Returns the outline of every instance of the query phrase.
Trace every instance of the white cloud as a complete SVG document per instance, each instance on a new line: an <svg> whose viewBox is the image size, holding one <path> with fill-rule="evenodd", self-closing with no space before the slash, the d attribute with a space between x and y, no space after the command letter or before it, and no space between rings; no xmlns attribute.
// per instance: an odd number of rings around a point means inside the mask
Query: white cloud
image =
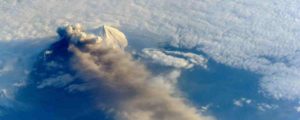
<svg viewBox="0 0 300 120"><path fill-rule="evenodd" d="M143 53L142 56L146 58L150 58L154 62L162 65L175 67L176 68L182 68L187 69L191 68L195 66L202 66L203 68L207 68L207 64L206 66L207 60L203 56L192 53L186 52L172 51L168 51L156 49L146 48L147 49L143 49Z"/></svg>
<svg viewBox="0 0 300 120"><path fill-rule="evenodd" d="M271 110L274 110L279 108L279 105L271 103L258 102L252 99L249 99L247 98L242 97L238 99L234 99L233 101L233 105L235 105L237 107L248 107L246 106L254 107L258 110L263 112ZM297 107L294 108L297 109Z"/></svg>
<svg viewBox="0 0 300 120"><path fill-rule="evenodd" d="M207 64L206 64L208 60L201 55L196 54L188 52L172 51L165 51L165 53L170 55L182 57L184 58L192 64L196 65L201 66L204 68L207 68Z"/></svg>
<svg viewBox="0 0 300 120"><path fill-rule="evenodd" d="M300 112L300 106L296 106L298 107L295 107L295 110L298 112Z"/></svg>
<svg viewBox="0 0 300 120"><path fill-rule="evenodd" d="M242 107L243 105L241 101L235 100L234 103L234 105L239 106L237 107Z"/></svg>
<svg viewBox="0 0 300 120"><path fill-rule="evenodd" d="M62 74L64 75L59 75L52 78L48 78L44 80L42 80L40 84L36 87L38 88L42 89L40 88L51 87L64 87L72 82L75 79L69 74Z"/></svg>
<svg viewBox="0 0 300 120"><path fill-rule="evenodd" d="M82 91L90 90L91 89L91 85L85 84L73 84L69 85L67 88L66 86L66 90L68 90L68 92L74 92L75 90L75 92L79 91L83 92Z"/></svg>
<svg viewBox="0 0 300 120"><path fill-rule="evenodd" d="M261 111L265 111L277 109L279 106L275 104L262 103L258 103L257 105L257 109Z"/></svg>
<svg viewBox="0 0 300 120"><path fill-rule="evenodd" d="M299 80L300 72L299 61L300 57L299 53L300 45L298 41L299 37L299 33L294 31L300 27L299 14L294 14L298 12L296 4L300 1L289 0L291 1L260 1L220 2L220 4L215 4L209 5L209 9L206 9L212 14L204 14L204 17L200 18L204 22L208 24L201 27L206 30L201 30L201 28L188 28L177 33L184 37L178 37L178 41L173 41L175 46L177 45L192 48L196 47L199 50L203 51L218 62L226 64L234 67L246 69L263 75L260 85L266 93L271 95L275 98L280 99L296 99L300 98L300 78ZM197 35L195 37L191 37L193 33Z"/></svg>
<svg viewBox="0 0 300 120"><path fill-rule="evenodd" d="M24 80L23 80L13 83L13 86L16 87L21 87L26 86L26 81Z"/></svg>
<svg viewBox="0 0 300 120"><path fill-rule="evenodd" d="M238 107L243 107L245 105L251 104L252 102L252 100L250 99L245 98L241 98L237 100L233 100L233 104Z"/></svg>
<svg viewBox="0 0 300 120"><path fill-rule="evenodd" d="M150 58L154 60L154 62L158 63L162 65L171 66L177 68L191 68L193 65L189 63L189 62L182 58L175 57L173 56L167 55L163 52L159 50L153 49L144 49L143 52L145 57L146 57Z"/></svg>
<svg viewBox="0 0 300 120"><path fill-rule="evenodd" d="M0 91L0 110L1 112L1 107L7 107L11 108L13 106L12 103L14 102L14 98L13 91L11 89L1 88Z"/></svg>
<svg viewBox="0 0 300 120"><path fill-rule="evenodd" d="M206 104L208 105L201 106L200 109L202 112L206 112L214 105L210 104Z"/></svg>
<svg viewBox="0 0 300 120"><path fill-rule="evenodd" d="M1 98L5 98L9 96L8 93L9 92L5 89L1 89L0 92L0 96Z"/></svg>
<svg viewBox="0 0 300 120"><path fill-rule="evenodd" d="M0 76L2 76L2 75L7 73L11 71L13 71L13 68L14 70L13 64L15 64L16 60L10 60L12 61L7 61L7 63L3 63L3 61L0 61L1 64L2 62L2 67L0 69Z"/></svg>

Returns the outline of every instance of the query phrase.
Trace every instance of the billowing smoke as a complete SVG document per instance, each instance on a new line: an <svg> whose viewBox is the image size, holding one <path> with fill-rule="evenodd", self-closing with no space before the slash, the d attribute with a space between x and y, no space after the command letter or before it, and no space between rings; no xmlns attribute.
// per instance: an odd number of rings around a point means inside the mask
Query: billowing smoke
<svg viewBox="0 0 300 120"><path fill-rule="evenodd" d="M70 26L71 25L57 29L62 40L68 40L69 42L68 51L73 54L71 58L72 68L76 72L76 76L85 81L85 86L89 86L89 90L91 90L93 94L97 95L96 101L97 105L100 109L105 109L115 114L117 120L209 120L213 118L207 117L198 112L196 108L190 106L184 98L180 97L180 94L175 89L171 89L162 82L158 82L161 77L155 77L140 63L134 60L131 55L124 50L127 45L127 40L124 34L115 28L107 26L104 26L99 36L85 33L80 25Z"/></svg>

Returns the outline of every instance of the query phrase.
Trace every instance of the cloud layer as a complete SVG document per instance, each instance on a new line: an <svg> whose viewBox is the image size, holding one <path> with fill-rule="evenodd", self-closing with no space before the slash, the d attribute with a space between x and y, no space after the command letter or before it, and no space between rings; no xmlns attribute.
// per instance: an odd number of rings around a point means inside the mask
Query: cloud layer
<svg viewBox="0 0 300 120"><path fill-rule="evenodd" d="M146 48L141 52L143 52L141 56L145 58L147 58L154 62L165 66L169 66L180 69L181 68L187 69L191 68L195 66L200 66L204 68L207 68L207 64L206 66L207 60L203 56L192 53L187 52L175 51L170 51L155 49L150 48Z"/></svg>

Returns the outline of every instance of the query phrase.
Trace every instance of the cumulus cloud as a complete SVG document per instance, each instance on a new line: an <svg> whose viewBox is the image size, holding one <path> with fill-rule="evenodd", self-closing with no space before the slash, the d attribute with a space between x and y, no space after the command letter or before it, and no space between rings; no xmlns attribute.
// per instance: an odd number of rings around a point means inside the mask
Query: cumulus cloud
<svg viewBox="0 0 300 120"><path fill-rule="evenodd" d="M206 7L203 8L199 7L199 13L199 17L193 17L199 19L202 23L183 27L176 32L176 38L170 42L173 46L193 49L197 49L204 52L213 59L220 63L222 63L230 66L247 70L263 75L260 82L260 86L265 93L277 99L294 100L300 98L300 84L299 80L300 72L299 61L300 57L299 53L300 45L298 41L299 33L295 31L300 25L297 19L299 18L297 6L293 5L300 2L295 0L283 1L242 1L230 2L224 1L220 2L214 1L199 3Z"/></svg>
<svg viewBox="0 0 300 120"><path fill-rule="evenodd" d="M238 107L243 107L244 105L251 104L252 100L250 99L245 98L241 98L237 100L235 100L234 99L233 104Z"/></svg>
<svg viewBox="0 0 300 120"><path fill-rule="evenodd" d="M0 92L0 97L8 97L9 96L7 90L5 89L1 89Z"/></svg>
<svg viewBox="0 0 300 120"><path fill-rule="evenodd" d="M261 103L260 102L257 106L257 109L261 111L265 111L277 109L279 106L275 104Z"/></svg>
<svg viewBox="0 0 300 120"><path fill-rule="evenodd" d="M154 76L140 63L134 60L129 53L123 50L127 45L127 40L123 33L113 27L105 26L103 31L110 34L102 34L98 36L91 34L85 33L79 25L70 26L59 28L58 32L62 40L68 41L69 45L68 49L73 55L71 59L72 63L72 67L76 72L76 76L85 81L93 92L98 96L97 103L98 107L104 109L109 109L116 114L116 119L125 120L209 120L213 118L202 115L183 98L180 95L173 87L166 87L166 84L177 82L175 81L169 80L162 82L164 78L173 79L179 76L179 72L174 71L165 77L159 76Z"/></svg>
<svg viewBox="0 0 300 120"><path fill-rule="evenodd" d="M177 68L182 68L187 69L191 68L195 66L200 66L204 68L207 68L207 64L206 66L207 60L203 56L192 53L187 52L173 51L169 51L156 49L150 48L145 48L144 50L143 48L143 52L142 56L149 59L150 58L154 62L162 65L169 66Z"/></svg>
<svg viewBox="0 0 300 120"><path fill-rule="evenodd" d="M203 107L202 105L200 110L203 112L205 112L209 110L213 105L214 104L208 104L204 106Z"/></svg>

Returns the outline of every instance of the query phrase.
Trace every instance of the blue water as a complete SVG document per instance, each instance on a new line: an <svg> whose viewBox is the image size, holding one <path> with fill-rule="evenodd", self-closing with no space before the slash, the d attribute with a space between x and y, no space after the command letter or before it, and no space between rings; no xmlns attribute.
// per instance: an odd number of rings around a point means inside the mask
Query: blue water
<svg viewBox="0 0 300 120"><path fill-rule="evenodd" d="M179 85L180 89L184 92L186 97L194 104L199 107L199 106L212 105L206 113L215 116L219 120L283 120L298 120L294 118L300 118L300 114L295 111L294 105L297 105L296 101L281 100L277 100L267 96L262 93L262 89L260 88L259 83L261 75L248 71L230 67L216 62L214 60L210 59L208 63L208 69L194 68L196 69L183 71L183 73L179 81ZM246 98L251 100L251 104L244 104L241 108L233 104L233 101L241 98ZM258 109L258 105L263 103L276 106L275 108L269 109L262 111Z"/></svg>

